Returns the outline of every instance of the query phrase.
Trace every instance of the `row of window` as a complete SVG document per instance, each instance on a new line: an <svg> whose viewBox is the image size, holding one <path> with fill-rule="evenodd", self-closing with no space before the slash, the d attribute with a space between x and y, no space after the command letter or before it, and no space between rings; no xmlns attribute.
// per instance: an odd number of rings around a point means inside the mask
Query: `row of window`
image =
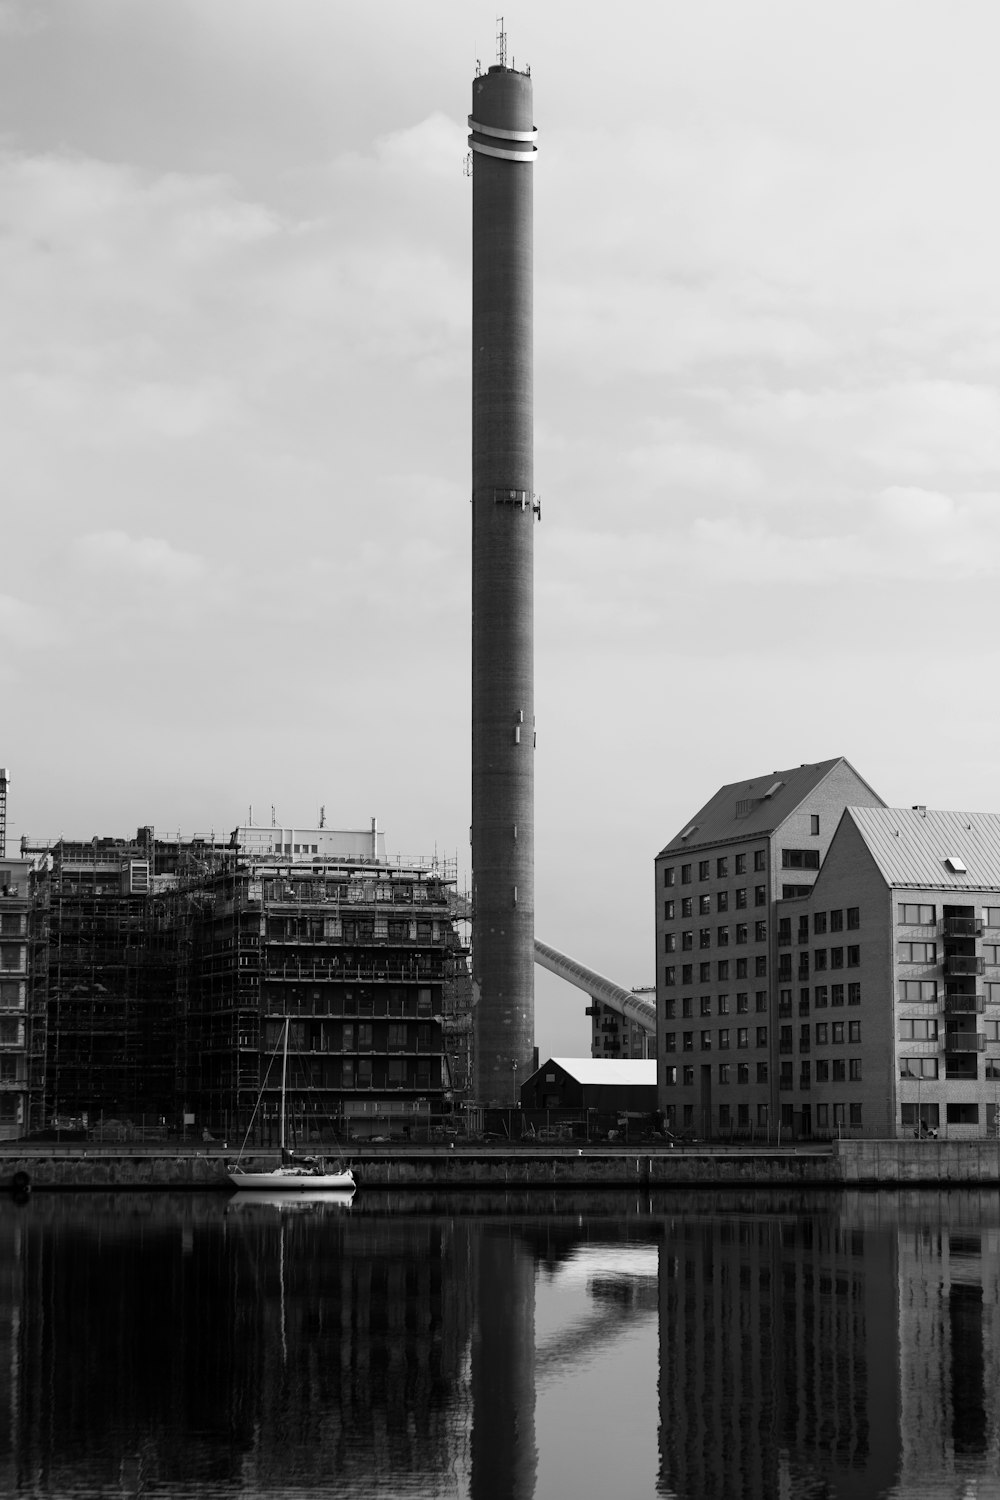
<svg viewBox="0 0 1000 1500"><path fill-rule="evenodd" d="M846 993L847 1005L861 1005L861 982L852 982L847 984L817 985L812 989L812 997L815 1008L844 1006ZM792 990L783 988L779 993L778 1016L787 1016L792 1014ZM800 1015L808 1014L810 1009L810 987L802 987L799 992L799 1001L798 1010Z"/></svg>
<svg viewBox="0 0 1000 1500"><path fill-rule="evenodd" d="M831 1082L862 1082L862 1062L861 1058L816 1059L815 1072L809 1060L801 1060L798 1084L799 1089L810 1089L814 1080L818 1084ZM779 1089L786 1090L795 1087L792 1062L788 1061L781 1064L779 1079Z"/></svg>
<svg viewBox="0 0 1000 1500"><path fill-rule="evenodd" d="M727 991L716 996L717 1015L726 1017L730 1012L730 997ZM757 990L755 994L755 1011L759 1014L766 1013L768 1006L768 994L766 990ZM736 992L736 1014L745 1014L749 1012L749 992ZM713 996L709 994L699 997L699 1014L703 1017L711 1017ZM694 997L686 996L681 999L682 1019L693 1018ZM677 1002L671 997L664 1002L664 1017L668 1020L675 1019Z"/></svg>
<svg viewBox="0 0 1000 1500"><path fill-rule="evenodd" d="M695 981L694 964L685 964L681 966L680 985L712 982L712 962L706 961L698 965L698 977ZM724 983L730 981L730 959L717 960L715 965L717 982ZM767 956L761 953L754 958L753 977L760 978L767 978ZM668 988L676 986L678 982L677 967L669 964L664 970L664 986ZM750 977L747 958L737 958L733 978L738 979Z"/></svg>
<svg viewBox="0 0 1000 1500"><path fill-rule="evenodd" d="M861 1024L860 1020L815 1022L814 1032L816 1045L839 1045L848 1042L852 1044L861 1044ZM781 1026L779 1034L779 1051L790 1051L792 1046L792 1026ZM800 1027L800 1050L809 1050L811 1034L810 1025L806 1023Z"/></svg>
<svg viewBox="0 0 1000 1500"><path fill-rule="evenodd" d="M746 945L749 941L749 923L736 923L733 930L734 941L736 945ZM730 941L730 928L728 924L718 926L715 930L714 946L728 946ZM711 928L706 927L698 930L698 948L704 950L713 947L713 932ZM680 947L682 951L691 951L694 947L694 930L683 930L680 935ZM754 942L767 942L767 923L759 920L754 926ZM677 951L677 933L665 933L664 938L665 952L670 953Z"/></svg>
<svg viewBox="0 0 1000 1500"><path fill-rule="evenodd" d="M937 925L937 909L934 904L918 903L899 903L897 907L898 924L904 925ZM1000 927L1000 906L984 906L982 910L982 921L986 927Z"/></svg>
<svg viewBox="0 0 1000 1500"><path fill-rule="evenodd" d="M815 1129L820 1132L832 1129L861 1128L863 1123L862 1103L834 1102L820 1102L815 1105ZM678 1123L677 1106L668 1103L665 1113L667 1127L674 1130L680 1122L685 1128L694 1125L694 1106L689 1104L681 1105L681 1117ZM747 1103L737 1103L736 1129L749 1129L751 1124L751 1106ZM761 1130L768 1130L770 1123L769 1104L759 1102L756 1106L756 1127ZM730 1104L720 1103L718 1111L718 1127L723 1130L731 1128L733 1123ZM782 1129L794 1130L794 1116L792 1105L782 1105L780 1119ZM969 1107L948 1105L950 1121L952 1109L965 1109ZM931 1107L922 1105L921 1112L928 1124L929 1120L925 1112ZM908 1106L903 1105L903 1124L907 1124L906 1113ZM934 1124L937 1124L937 1105L934 1106Z"/></svg>
<svg viewBox="0 0 1000 1500"><path fill-rule="evenodd" d="M813 913L813 935L822 935L845 930L845 914L847 930L857 930L860 926L860 910L857 906L844 909L835 909ZM791 941L791 916L781 916L778 921L777 937L779 945L788 945ZM799 916L798 929L798 941L800 944L809 942L809 917L807 913Z"/></svg>
<svg viewBox="0 0 1000 1500"><path fill-rule="evenodd" d="M940 1038L938 1018L901 1017L898 1022L898 1036L899 1040L936 1041ZM1000 1019L988 1019L983 1022L981 1034L990 1042L1000 1041Z"/></svg>
<svg viewBox="0 0 1000 1500"><path fill-rule="evenodd" d="M814 950L813 957L813 967L817 972L845 967L845 955L847 968L860 966L860 945L849 945L845 948L840 946ZM792 953L781 953L779 957L779 965L778 976L779 980L792 978ZM808 978L810 970L810 961L808 952L799 951L796 969L799 979Z"/></svg>
<svg viewBox="0 0 1000 1500"><path fill-rule="evenodd" d="M750 1082L750 1063L730 1064L726 1063L718 1065L719 1081L728 1084L735 1078L736 1086L748 1086ZM669 1065L664 1069L664 1081L669 1086L693 1087L695 1080L695 1070L693 1065L685 1065L679 1070L677 1066ZM755 1076L757 1084L768 1084L768 1062L762 1061L755 1064Z"/></svg>
<svg viewBox="0 0 1000 1500"><path fill-rule="evenodd" d="M707 1051L713 1049L713 1036L718 1050L727 1050L730 1046L730 1028L721 1028L716 1032L705 1030L700 1031L700 1050ZM750 1047L750 1028L735 1028L736 1048L742 1050ZM673 1031L664 1032L663 1052L668 1054L677 1051L677 1033ZM768 1030L766 1026L758 1026L755 1030L755 1045L760 1048L766 1047L768 1042ZM694 1051L694 1032L685 1030L681 1035L681 1051Z"/></svg>
<svg viewBox="0 0 1000 1500"><path fill-rule="evenodd" d="M715 859L715 879L728 879L730 872L730 856L720 856ZM743 852L734 855L732 859L733 874L739 875L747 872L747 853ZM704 881L712 878L712 859L702 859L698 864L698 881ZM766 871L766 850L760 849L753 852L753 870L759 872ZM690 862L680 865L680 880L682 884L692 883L694 865ZM665 887L673 887L677 880L677 866L666 866L663 870Z"/></svg>
<svg viewBox="0 0 1000 1500"><path fill-rule="evenodd" d="M714 911L719 914L727 913L730 909L730 895L733 899L733 910L745 910L749 906L749 891L747 887L738 887L733 892L721 890L714 893ZM704 893L697 898L697 915L712 915L713 909L713 894ZM680 919L690 919L695 913L694 897L681 897L680 902ZM677 901L671 898L664 901L663 913L665 922L674 920L677 912ZM759 885L754 887L754 905L758 907L767 906L767 886Z"/></svg>

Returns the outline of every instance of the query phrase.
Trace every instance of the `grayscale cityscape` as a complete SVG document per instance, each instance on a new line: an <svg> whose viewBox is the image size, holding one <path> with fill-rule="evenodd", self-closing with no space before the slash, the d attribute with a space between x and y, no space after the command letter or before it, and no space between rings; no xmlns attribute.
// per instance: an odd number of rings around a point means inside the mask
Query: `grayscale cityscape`
<svg viewBox="0 0 1000 1500"><path fill-rule="evenodd" d="M580 17L476 16L445 0L350 17L315 0L153 8L0 0L7 492L0 637L0 1149L0 1474L10 1495L594 1497L983 1497L1000 1494L1000 834L989 674L1000 529L995 262L1000 216L981 186L1000 109L987 67L1000 18L976 0L958 18L888 5L808 14L781 1L651 17L629 0L601 35Z"/></svg>

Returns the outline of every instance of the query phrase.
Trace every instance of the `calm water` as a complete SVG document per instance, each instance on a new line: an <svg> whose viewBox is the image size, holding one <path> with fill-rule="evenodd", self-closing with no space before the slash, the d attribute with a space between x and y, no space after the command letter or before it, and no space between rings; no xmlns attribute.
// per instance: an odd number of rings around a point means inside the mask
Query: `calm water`
<svg viewBox="0 0 1000 1500"><path fill-rule="evenodd" d="M471 1497L476 1500L786 1497L1000 1497L1000 1203L995 1193L780 1196L744 1194L404 1196L359 1192L352 1205L243 1203L214 1195L37 1195L24 1206L0 1201L0 1492L13 1495Z"/></svg>

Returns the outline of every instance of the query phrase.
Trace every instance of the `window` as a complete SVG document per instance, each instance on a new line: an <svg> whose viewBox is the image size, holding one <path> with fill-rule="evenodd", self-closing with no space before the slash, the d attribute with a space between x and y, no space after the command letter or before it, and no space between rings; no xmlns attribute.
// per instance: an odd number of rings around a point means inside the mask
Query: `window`
<svg viewBox="0 0 1000 1500"><path fill-rule="evenodd" d="M859 982L852 982L848 984L848 1004L853 1006L861 1004L861 986Z"/></svg>
<svg viewBox="0 0 1000 1500"><path fill-rule="evenodd" d="M669 1066L664 1069L663 1074L665 1085L669 1087L676 1086L677 1078L677 1070L676 1066Z"/></svg>
<svg viewBox="0 0 1000 1500"><path fill-rule="evenodd" d="M803 1052L810 1050L810 1028L807 1023L800 1026L799 1050Z"/></svg>
<svg viewBox="0 0 1000 1500"><path fill-rule="evenodd" d="M766 868L766 851L762 849L754 851L754 870L757 872L763 872Z"/></svg>
<svg viewBox="0 0 1000 1500"><path fill-rule="evenodd" d="M840 1057L832 1060L832 1082L842 1082L846 1081L846 1061Z"/></svg>
<svg viewBox="0 0 1000 1500"><path fill-rule="evenodd" d="M676 935L672 933L668 933L664 935L664 948L666 952L671 953L676 951L677 942Z"/></svg>
<svg viewBox="0 0 1000 1500"><path fill-rule="evenodd" d="M684 930L681 935L681 945L682 951L691 951L693 948L693 933L689 930Z"/></svg>
<svg viewBox="0 0 1000 1500"><path fill-rule="evenodd" d="M792 1050L792 1027L789 1025L782 1025L779 1030L779 1052L784 1053L790 1053Z"/></svg>
<svg viewBox="0 0 1000 1500"><path fill-rule="evenodd" d="M802 987L799 992L799 1005L798 1007L800 1015L808 1015L810 1010L810 991L808 987Z"/></svg>
<svg viewBox="0 0 1000 1500"><path fill-rule="evenodd" d="M984 962L991 966L995 966L1000 960L1000 945L992 944L983 944L983 951Z"/></svg>
<svg viewBox="0 0 1000 1500"><path fill-rule="evenodd" d="M707 949L711 947L711 929L706 927L699 930L699 949Z"/></svg>
<svg viewBox="0 0 1000 1500"><path fill-rule="evenodd" d="M819 869L820 857L818 850L789 849L782 849L782 869Z"/></svg>
<svg viewBox="0 0 1000 1500"><path fill-rule="evenodd" d="M979 1125L979 1111L977 1103L968 1103L960 1102L946 1104L946 1120L948 1124L973 1125Z"/></svg>
<svg viewBox="0 0 1000 1500"><path fill-rule="evenodd" d="M849 945L847 948L847 967L857 967L860 963L860 947L856 945Z"/></svg>
<svg viewBox="0 0 1000 1500"><path fill-rule="evenodd" d="M699 880L706 880L710 878L710 861L706 859L699 862Z"/></svg>
<svg viewBox="0 0 1000 1500"><path fill-rule="evenodd" d="M897 944L898 957L901 962L924 963L937 963L936 942L904 942Z"/></svg>
<svg viewBox="0 0 1000 1500"><path fill-rule="evenodd" d="M767 942L767 924L766 920L759 920L755 922L755 941L760 942Z"/></svg>
<svg viewBox="0 0 1000 1500"><path fill-rule="evenodd" d="M862 1064L860 1058L849 1059L849 1077L850 1081L859 1082L862 1078Z"/></svg>
<svg viewBox="0 0 1000 1500"><path fill-rule="evenodd" d="M827 1045L829 1036L828 1024L827 1022L816 1023L816 1041L817 1045Z"/></svg>
<svg viewBox="0 0 1000 1500"><path fill-rule="evenodd" d="M818 814L810 814L810 834L814 836L818 836L820 832L820 818Z"/></svg>
<svg viewBox="0 0 1000 1500"><path fill-rule="evenodd" d="M759 1047L767 1047L767 1026L758 1026L756 1029L756 1045Z"/></svg>
<svg viewBox="0 0 1000 1500"><path fill-rule="evenodd" d="M910 1003L937 1003L937 980L900 980L898 990L900 1001Z"/></svg>
<svg viewBox="0 0 1000 1500"><path fill-rule="evenodd" d="M859 907L847 908L847 928L854 931L860 927L860 916Z"/></svg>
<svg viewBox="0 0 1000 1500"><path fill-rule="evenodd" d="M738 992L736 998L736 1008L738 1014L746 1014L749 1010L749 997L748 992Z"/></svg>
<svg viewBox="0 0 1000 1500"><path fill-rule="evenodd" d="M718 961L717 968L717 978L719 982L728 982L730 977L729 968L729 961L728 959Z"/></svg>
<svg viewBox="0 0 1000 1500"><path fill-rule="evenodd" d="M718 857L716 864L716 874L718 879L728 878L729 869L728 868L728 857Z"/></svg>
<svg viewBox="0 0 1000 1500"><path fill-rule="evenodd" d="M849 1120L851 1127L861 1127L862 1123L862 1103L851 1103L849 1106Z"/></svg>
<svg viewBox="0 0 1000 1500"><path fill-rule="evenodd" d="M701 1050L711 1050L712 1046L712 1034L710 1030L702 1030L700 1034L700 1046Z"/></svg>
<svg viewBox="0 0 1000 1500"><path fill-rule="evenodd" d="M711 912L711 896L706 893L699 896L699 915L709 915Z"/></svg>
<svg viewBox="0 0 1000 1500"><path fill-rule="evenodd" d="M817 1083L824 1083L829 1081L829 1063L825 1060L817 1059L815 1067L815 1079Z"/></svg>
<svg viewBox="0 0 1000 1500"><path fill-rule="evenodd" d="M665 1053L672 1053L676 1051L676 1031L664 1032L664 1042L663 1049Z"/></svg>
<svg viewBox="0 0 1000 1500"><path fill-rule="evenodd" d="M684 1065L682 1072L682 1077L684 1086L693 1086L694 1080L694 1069L693 1065Z"/></svg>
<svg viewBox="0 0 1000 1500"><path fill-rule="evenodd" d="M742 1062L737 1064L737 1081L738 1085L747 1085L749 1082L749 1063Z"/></svg>
<svg viewBox="0 0 1000 1500"><path fill-rule="evenodd" d="M693 965L689 963L685 963L682 967L682 985L690 985L693 981Z"/></svg>
<svg viewBox="0 0 1000 1500"><path fill-rule="evenodd" d="M693 1031L684 1031L682 1034L682 1047L685 1052L694 1050Z"/></svg>
<svg viewBox="0 0 1000 1500"><path fill-rule="evenodd" d="M727 993L723 993L718 995L717 1004L717 1012L719 1016L724 1016L729 1014L729 997Z"/></svg>
<svg viewBox="0 0 1000 1500"><path fill-rule="evenodd" d="M748 925L745 923L737 923L735 930L735 942L739 945L748 943Z"/></svg>
<svg viewBox="0 0 1000 1500"><path fill-rule="evenodd" d="M676 970L675 966L666 966L664 970L664 983L665 987L670 987L675 985L676 981Z"/></svg>
<svg viewBox="0 0 1000 1500"><path fill-rule="evenodd" d="M827 919L826 912L815 912L813 919L813 930L815 935L821 935L826 933L827 927Z"/></svg>
<svg viewBox="0 0 1000 1500"><path fill-rule="evenodd" d="M844 1040L844 1023L841 1021L835 1021L831 1023L831 1040L833 1044L843 1044Z"/></svg>
<svg viewBox="0 0 1000 1500"><path fill-rule="evenodd" d="M729 930L728 925L720 925L717 929L717 946L728 946L729 942Z"/></svg>
<svg viewBox="0 0 1000 1500"><path fill-rule="evenodd" d="M818 949L814 951L814 970L821 971L827 968L827 949Z"/></svg>
<svg viewBox="0 0 1000 1500"><path fill-rule="evenodd" d="M861 1040L861 1024L859 1020L853 1020L848 1023L848 1040L853 1044L860 1044Z"/></svg>
<svg viewBox="0 0 1000 1500"><path fill-rule="evenodd" d="M1000 927L1000 907L992 906L982 908L982 918L985 926L990 927Z"/></svg>
<svg viewBox="0 0 1000 1500"><path fill-rule="evenodd" d="M783 988L779 990L779 998L778 1013L779 1017L790 1016L792 1012L792 993L791 989Z"/></svg>
<svg viewBox="0 0 1000 1500"><path fill-rule="evenodd" d="M728 1028L721 1028L718 1034L718 1043L720 1050L727 1050L730 1045L730 1032Z"/></svg>
<svg viewBox="0 0 1000 1500"><path fill-rule="evenodd" d="M740 875L746 872L746 853L738 853L734 859L734 873Z"/></svg>
<svg viewBox="0 0 1000 1500"><path fill-rule="evenodd" d="M690 896L681 898L681 914L682 918L690 918L693 914L693 899Z"/></svg>
<svg viewBox="0 0 1000 1500"><path fill-rule="evenodd" d="M707 983L711 982L711 966L710 962L706 961L699 964L699 982L703 983Z"/></svg>
<svg viewBox="0 0 1000 1500"><path fill-rule="evenodd" d="M704 1017L711 1016L712 1010L712 999L711 995L702 995L700 998L700 1014Z"/></svg>
<svg viewBox="0 0 1000 1500"><path fill-rule="evenodd" d="M745 1049L749 1047L749 1028L737 1028L737 1049Z"/></svg>
<svg viewBox="0 0 1000 1500"><path fill-rule="evenodd" d="M830 950L830 969L838 969L844 967L844 951L843 947L832 947Z"/></svg>
<svg viewBox="0 0 1000 1500"><path fill-rule="evenodd" d="M767 962L766 955L758 955L755 960L755 973L756 977L766 977L767 973Z"/></svg>
<svg viewBox="0 0 1000 1500"><path fill-rule="evenodd" d="M663 873L664 877L664 886L668 888L675 886L675 866L664 867Z"/></svg>
<svg viewBox="0 0 1000 1500"><path fill-rule="evenodd" d="M727 1063L718 1064L718 1081L720 1085L728 1085L730 1082L730 1065Z"/></svg>
<svg viewBox="0 0 1000 1500"><path fill-rule="evenodd" d="M681 866L681 880L682 884L687 884L691 883L692 873L692 868L691 864L685 864Z"/></svg>
<svg viewBox="0 0 1000 1500"><path fill-rule="evenodd" d="M836 1007L844 1005L844 984L833 984L830 989L830 994L831 1006Z"/></svg>
<svg viewBox="0 0 1000 1500"><path fill-rule="evenodd" d="M824 1129L829 1127L829 1106L825 1103L818 1103L816 1109L816 1118L817 1128Z"/></svg>
<svg viewBox="0 0 1000 1500"><path fill-rule="evenodd" d="M800 1060L800 1069L799 1088L803 1090L808 1090L811 1086L811 1063L807 1060Z"/></svg>
<svg viewBox="0 0 1000 1500"><path fill-rule="evenodd" d="M766 1084L768 1081L768 1072L769 1066L767 1061L761 1061L756 1063L756 1080L758 1084Z"/></svg>
<svg viewBox="0 0 1000 1500"><path fill-rule="evenodd" d="M690 996L685 996L682 1000L682 1015L684 1019L691 1018L693 1013L692 1008L692 1000Z"/></svg>
<svg viewBox="0 0 1000 1500"><path fill-rule="evenodd" d="M664 1015L665 1019L674 1019L676 1011L676 1001L672 998L664 1001Z"/></svg>
<svg viewBox="0 0 1000 1500"><path fill-rule="evenodd" d="M20 944L0 944L0 969L11 971L22 969L22 949Z"/></svg>
<svg viewBox="0 0 1000 1500"><path fill-rule="evenodd" d="M736 958L736 965L735 976L737 980L748 978L748 959L744 956Z"/></svg>
<svg viewBox="0 0 1000 1500"><path fill-rule="evenodd" d="M748 904L747 897L747 890L744 886L736 889L735 894L735 908L739 910L746 909Z"/></svg>
<svg viewBox="0 0 1000 1500"><path fill-rule="evenodd" d="M729 899L727 891L719 891L716 896L717 910L720 914L728 911Z"/></svg>
<svg viewBox="0 0 1000 1500"><path fill-rule="evenodd" d="M668 900L664 902L664 920L673 920L675 915L675 904L674 900Z"/></svg>
<svg viewBox="0 0 1000 1500"><path fill-rule="evenodd" d="M903 1040L937 1041L938 1037L938 1018L901 1017L898 1023L898 1039Z"/></svg>
<svg viewBox="0 0 1000 1500"><path fill-rule="evenodd" d="M826 985L815 986L813 994L815 1008L825 1008L828 1004L828 990Z"/></svg>
<svg viewBox="0 0 1000 1500"><path fill-rule="evenodd" d="M766 892L766 886L759 885L754 887L754 902L755 906L765 906L767 901Z"/></svg>
<svg viewBox="0 0 1000 1500"><path fill-rule="evenodd" d="M766 991L755 991L755 1009L757 1013L766 1013L768 1008L767 1002L768 998Z"/></svg>
<svg viewBox="0 0 1000 1500"><path fill-rule="evenodd" d="M988 1019L984 1021L983 1032L987 1040L991 1042L1000 1041L1000 1021L993 1019Z"/></svg>
<svg viewBox="0 0 1000 1500"><path fill-rule="evenodd" d="M839 909L837 910L831 910L829 914L829 930L832 932L843 930L843 910Z"/></svg>

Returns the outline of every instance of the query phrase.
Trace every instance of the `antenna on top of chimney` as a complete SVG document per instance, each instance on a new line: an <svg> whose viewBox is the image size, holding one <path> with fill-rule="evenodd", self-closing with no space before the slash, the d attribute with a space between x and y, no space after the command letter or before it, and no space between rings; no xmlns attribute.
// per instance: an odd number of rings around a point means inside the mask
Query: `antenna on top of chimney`
<svg viewBox="0 0 1000 1500"><path fill-rule="evenodd" d="M497 42L497 62L502 67L506 67L507 61L507 37L504 27L504 16L499 16L496 21L497 29L496 44Z"/></svg>

